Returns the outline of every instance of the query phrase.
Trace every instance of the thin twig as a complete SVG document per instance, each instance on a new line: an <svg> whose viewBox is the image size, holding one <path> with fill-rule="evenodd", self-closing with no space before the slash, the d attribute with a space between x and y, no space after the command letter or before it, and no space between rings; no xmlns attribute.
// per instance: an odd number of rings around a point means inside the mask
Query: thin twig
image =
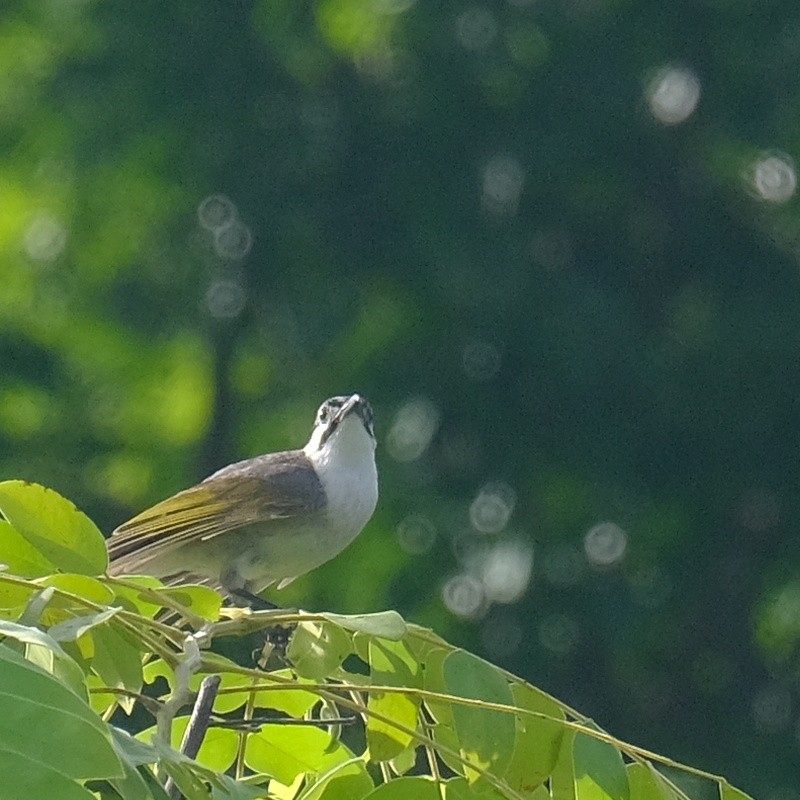
<svg viewBox="0 0 800 800"><path fill-rule="evenodd" d="M235 769L235 774L236 780L241 780L244 776L246 768L245 759L248 735L248 731L243 728L239 733L239 742L236 756ZM256 691L251 691L248 695L246 703L243 712L243 721L247 723L254 715ZM253 678L252 684L257 683L257 679Z"/></svg>
<svg viewBox="0 0 800 800"><path fill-rule="evenodd" d="M569 730L573 730L609 744L631 757L635 755L719 784L726 780L722 776L683 764L654 752L623 741L601 730L589 728L578 722L558 719L547 714L519 707L414 688L383 685L358 685L327 683L294 683L292 679L267 673L260 676L262 680L269 680L274 683L257 685L258 691L293 689L319 693L321 697L333 691L348 692L356 691L366 693L394 693L420 697L424 700L432 700L546 720L554 722ZM360 713L380 717L362 704L356 708ZM231 687L220 691L227 694L242 691L241 687ZM246 668L231 671L249 675L257 674ZM404 728L391 720L387 721L399 731Z"/></svg>
<svg viewBox="0 0 800 800"><path fill-rule="evenodd" d="M427 745L423 745L430 770L440 798L445 798L445 789L438 763L435 749ZM424 730L427 736L434 741L433 730L433 722L429 711L426 706L420 703L420 719Z"/></svg>
<svg viewBox="0 0 800 800"><path fill-rule="evenodd" d="M181 743L181 752L193 760L197 755L210 723L213 705L222 679L219 675L209 675L202 681L190 718ZM171 776L166 782L165 787L166 792L172 800L176 800L180 795L180 791Z"/></svg>

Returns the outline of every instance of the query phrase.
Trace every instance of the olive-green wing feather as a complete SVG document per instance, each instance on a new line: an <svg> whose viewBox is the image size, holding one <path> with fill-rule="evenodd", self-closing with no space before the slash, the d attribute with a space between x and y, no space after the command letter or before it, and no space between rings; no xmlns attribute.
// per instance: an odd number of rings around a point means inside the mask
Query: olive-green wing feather
<svg viewBox="0 0 800 800"><path fill-rule="evenodd" d="M325 503L324 491L313 467L302 451L291 451L286 453L270 454L234 464L214 474L202 482L159 503L117 528L108 541L111 575L133 572L160 554L190 542L203 541L253 524L310 514L322 508Z"/></svg>

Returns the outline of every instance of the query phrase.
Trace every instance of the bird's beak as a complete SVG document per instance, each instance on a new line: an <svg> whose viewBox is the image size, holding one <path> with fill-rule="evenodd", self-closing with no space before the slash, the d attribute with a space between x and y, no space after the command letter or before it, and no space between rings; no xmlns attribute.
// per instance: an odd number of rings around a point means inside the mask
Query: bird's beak
<svg viewBox="0 0 800 800"><path fill-rule="evenodd" d="M360 395L354 394L345 402L328 424L326 428L323 432L319 442L320 447L325 443L349 414L353 412L363 401Z"/></svg>
<svg viewBox="0 0 800 800"><path fill-rule="evenodd" d="M331 430L335 429L362 401L361 395L354 394L343 404L331 422L330 426Z"/></svg>

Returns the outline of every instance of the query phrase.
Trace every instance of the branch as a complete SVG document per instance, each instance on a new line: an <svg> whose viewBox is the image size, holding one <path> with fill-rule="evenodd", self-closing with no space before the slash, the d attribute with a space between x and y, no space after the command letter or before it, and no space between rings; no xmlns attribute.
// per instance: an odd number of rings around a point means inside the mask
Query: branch
<svg viewBox="0 0 800 800"><path fill-rule="evenodd" d="M213 705L222 679L219 675L208 675L202 682L186 729L181 744L181 752L193 760L197 755L210 724ZM172 800L176 800L180 795L180 790L170 777L165 784L165 791Z"/></svg>

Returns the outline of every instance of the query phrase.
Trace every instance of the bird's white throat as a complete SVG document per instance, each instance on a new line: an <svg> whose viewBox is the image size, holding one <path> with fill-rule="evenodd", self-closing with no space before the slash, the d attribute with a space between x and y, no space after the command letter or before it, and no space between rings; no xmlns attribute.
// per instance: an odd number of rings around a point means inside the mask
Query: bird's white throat
<svg viewBox="0 0 800 800"><path fill-rule="evenodd" d="M378 493L377 472L374 455L376 441L366 431L360 419L352 414L343 420L321 447L319 443L323 427L319 426L315 429L309 442L303 450L312 463L326 493L329 518L334 527L342 534L356 536L372 515L377 502Z"/></svg>

